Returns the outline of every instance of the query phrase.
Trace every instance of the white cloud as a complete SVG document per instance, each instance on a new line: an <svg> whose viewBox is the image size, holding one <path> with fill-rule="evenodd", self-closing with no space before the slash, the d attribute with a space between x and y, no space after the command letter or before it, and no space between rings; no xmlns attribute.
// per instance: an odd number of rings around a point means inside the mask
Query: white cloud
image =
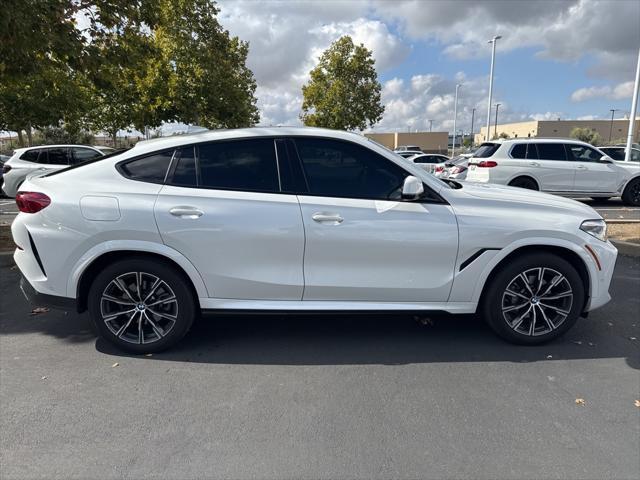
<svg viewBox="0 0 640 480"><path fill-rule="evenodd" d="M574 102L581 102L597 98L605 98L615 100L620 100L632 97L634 82L627 82L621 83L613 87L608 85L597 87L597 86L581 88L573 92L570 99Z"/></svg>

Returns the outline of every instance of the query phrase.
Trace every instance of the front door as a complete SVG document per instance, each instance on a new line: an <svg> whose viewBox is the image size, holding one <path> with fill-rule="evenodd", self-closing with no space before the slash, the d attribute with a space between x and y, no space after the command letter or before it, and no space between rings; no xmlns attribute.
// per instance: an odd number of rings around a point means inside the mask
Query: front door
<svg viewBox="0 0 640 480"><path fill-rule="evenodd" d="M205 283L210 297L234 299L279 300L302 300L304 233L299 205L295 195L282 193L273 139L258 138L234 141L219 141L183 148L177 151L166 183L160 192L154 210L157 223L164 243L184 254L200 273Z"/></svg>
<svg viewBox="0 0 640 480"><path fill-rule="evenodd" d="M402 183L408 174L403 168L373 151L355 143L322 138L296 138L295 142L308 184L308 193L299 197L306 235L304 262L305 287L303 300L363 301L380 302L445 302L450 292L458 246L458 233L456 219L450 206L440 201L438 196L429 191L423 201L410 202L401 200Z"/></svg>
<svg viewBox="0 0 640 480"><path fill-rule="evenodd" d="M588 146L579 144L566 144L567 152L572 158L576 165L576 169L574 185L574 192L595 192L600 193L615 192L618 187L618 172L616 166L612 163L604 163L600 162L602 154L596 150Z"/></svg>

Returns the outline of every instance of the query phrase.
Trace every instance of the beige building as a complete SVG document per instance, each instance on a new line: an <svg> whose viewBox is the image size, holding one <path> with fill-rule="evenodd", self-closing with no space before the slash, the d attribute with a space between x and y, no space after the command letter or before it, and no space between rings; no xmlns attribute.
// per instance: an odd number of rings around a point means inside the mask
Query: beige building
<svg viewBox="0 0 640 480"><path fill-rule="evenodd" d="M419 132L407 133L395 132L393 133L366 133L365 136L391 149L405 145L414 145L419 147L426 153L441 153L446 154L448 147L448 132Z"/></svg>
<svg viewBox="0 0 640 480"><path fill-rule="evenodd" d="M595 130L600 136L604 142L608 142L610 133L612 142L616 143L625 142L628 132L629 121L625 119L617 119L613 121L613 129L611 120L557 120L553 121L541 120L535 120L523 122L504 124L498 124L497 129L497 135L505 134L510 138L535 137L565 138L569 138L572 130L575 128L584 128ZM476 134L474 139L476 144L482 143L486 138L486 127L482 127L480 133ZM635 139L636 143L640 138L640 119L636 118ZM490 129L490 138L494 138L496 128L492 125Z"/></svg>

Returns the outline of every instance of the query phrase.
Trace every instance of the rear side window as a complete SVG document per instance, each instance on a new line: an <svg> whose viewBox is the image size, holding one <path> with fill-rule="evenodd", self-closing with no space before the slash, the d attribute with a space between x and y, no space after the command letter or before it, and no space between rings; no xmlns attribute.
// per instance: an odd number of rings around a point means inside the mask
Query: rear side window
<svg viewBox="0 0 640 480"><path fill-rule="evenodd" d="M488 158L492 156L496 152L500 146L500 144L492 143L483 143L473 155L474 158Z"/></svg>
<svg viewBox="0 0 640 480"><path fill-rule="evenodd" d="M173 155L173 150L169 150L160 152L147 156L139 158L120 164L118 167L122 174L131 179L153 183L163 183Z"/></svg>
<svg viewBox="0 0 640 480"><path fill-rule="evenodd" d="M195 150L193 146L191 146L180 149L177 157L175 169L174 169L171 183L172 185L189 187L194 187L198 185L195 157Z"/></svg>
<svg viewBox="0 0 640 480"><path fill-rule="evenodd" d="M38 157L42 149L33 149L25 152L20 156L20 159L23 160L32 162L36 162L38 161Z"/></svg>
<svg viewBox="0 0 640 480"><path fill-rule="evenodd" d="M618 161L626 159L625 158L625 150L622 148L617 148L615 149L607 149L603 151L607 154L607 155L613 159Z"/></svg>
<svg viewBox="0 0 640 480"><path fill-rule="evenodd" d="M512 158L519 159L538 159L538 155L536 145L528 143L524 143L520 144L516 144L512 149L510 153Z"/></svg>
<svg viewBox="0 0 640 480"><path fill-rule="evenodd" d="M69 165L69 148L49 148L47 154L48 152L48 164L57 165ZM44 163L42 161L43 155L40 155L39 159L39 163Z"/></svg>
<svg viewBox="0 0 640 480"><path fill-rule="evenodd" d="M198 149L197 161L199 167L200 187L265 192L280 192L275 146L273 139L249 139L249 140L218 142L200 145Z"/></svg>
<svg viewBox="0 0 640 480"><path fill-rule="evenodd" d="M537 147L539 158L543 160L550 160L563 161L567 160L565 149L564 145L559 143L538 143Z"/></svg>
<svg viewBox="0 0 640 480"><path fill-rule="evenodd" d="M431 156L427 156L423 157L415 158L414 163L425 164L433 164L443 162L441 161L443 160L438 157Z"/></svg>

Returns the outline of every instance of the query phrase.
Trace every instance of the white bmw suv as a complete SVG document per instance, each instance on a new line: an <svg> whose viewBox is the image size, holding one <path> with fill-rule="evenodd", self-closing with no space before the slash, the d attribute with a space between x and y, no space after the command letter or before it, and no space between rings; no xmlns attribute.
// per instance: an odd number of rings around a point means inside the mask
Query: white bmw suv
<svg viewBox="0 0 640 480"><path fill-rule="evenodd" d="M11 227L17 247L14 258L23 275L22 290L39 303L88 311L102 336L124 350L138 353L159 351L182 339L200 311L382 311L479 313L500 336L515 343L532 344L548 341L567 331L583 315L607 302L617 251L606 239L606 224L592 208L568 199L515 188L442 181L362 136L338 131L302 128L259 128L212 132L140 142L129 151L28 180L15 198L21 211Z"/></svg>
<svg viewBox="0 0 640 480"><path fill-rule="evenodd" d="M523 138L483 143L470 160L466 180L472 182L492 183L513 186L571 197L590 197L602 199L620 196L625 204L640 207L640 163L615 161L593 146L577 140L562 139Z"/></svg>

